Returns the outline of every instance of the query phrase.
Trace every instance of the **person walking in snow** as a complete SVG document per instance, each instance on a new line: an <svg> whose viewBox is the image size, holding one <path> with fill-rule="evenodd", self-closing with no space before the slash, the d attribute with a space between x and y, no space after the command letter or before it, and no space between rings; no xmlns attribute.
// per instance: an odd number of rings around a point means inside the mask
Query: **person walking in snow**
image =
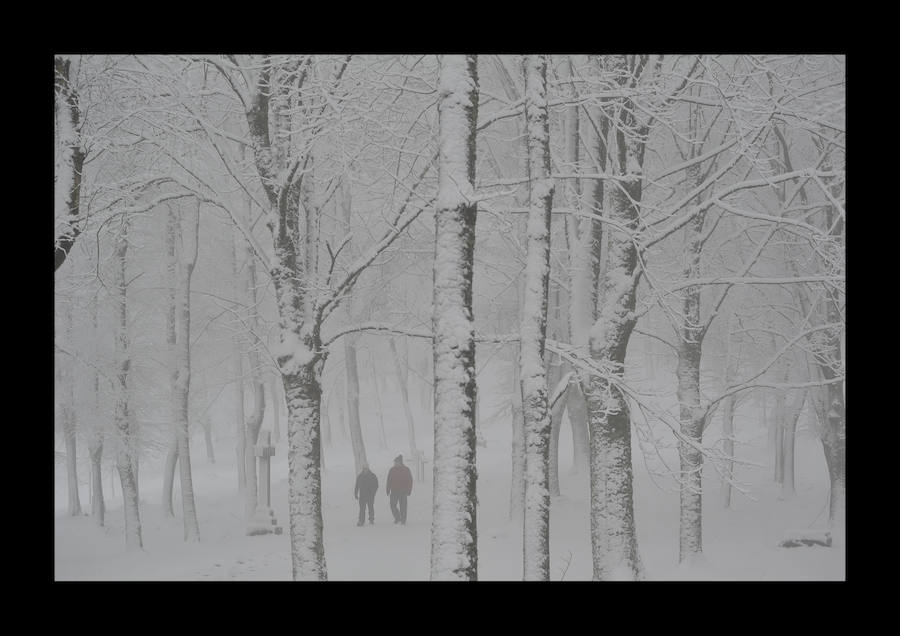
<svg viewBox="0 0 900 636"><path fill-rule="evenodd" d="M354 497L359 501L359 514L357 526L364 526L366 508L368 507L368 516L370 524L374 524L374 500L378 487L378 483L377 476L369 469L368 465L363 465L362 469L357 478L354 493Z"/></svg>
<svg viewBox="0 0 900 636"><path fill-rule="evenodd" d="M407 497L411 495L413 482L411 472L408 467L404 465L402 455L398 455L394 460L394 466L390 469L387 480L386 492L390 499L390 505L395 524L399 523L405 525L407 518Z"/></svg>

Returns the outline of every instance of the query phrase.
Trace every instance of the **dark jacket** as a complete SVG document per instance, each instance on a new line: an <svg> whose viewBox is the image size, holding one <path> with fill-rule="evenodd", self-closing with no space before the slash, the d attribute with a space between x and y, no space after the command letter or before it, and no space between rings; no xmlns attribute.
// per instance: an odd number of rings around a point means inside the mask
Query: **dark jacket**
<svg viewBox="0 0 900 636"><path fill-rule="evenodd" d="M364 469L357 477L354 493L355 499L361 495L364 499L373 497L378 488L378 483L377 476L370 470Z"/></svg>
<svg viewBox="0 0 900 636"><path fill-rule="evenodd" d="M407 466L403 465L391 467L388 475L387 482L387 494L390 495L391 493L411 495L413 482L410 470Z"/></svg>

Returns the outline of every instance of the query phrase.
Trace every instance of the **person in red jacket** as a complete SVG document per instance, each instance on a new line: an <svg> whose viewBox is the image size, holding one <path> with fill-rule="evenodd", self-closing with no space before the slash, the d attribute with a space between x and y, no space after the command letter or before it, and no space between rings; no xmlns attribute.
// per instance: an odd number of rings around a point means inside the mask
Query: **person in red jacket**
<svg viewBox="0 0 900 636"><path fill-rule="evenodd" d="M394 465L390 470L387 477L386 492L390 499L390 507L395 520L395 524L399 523L405 525L407 517L407 497L411 495L413 482L411 472L408 467L404 465L402 455L398 455L394 460Z"/></svg>

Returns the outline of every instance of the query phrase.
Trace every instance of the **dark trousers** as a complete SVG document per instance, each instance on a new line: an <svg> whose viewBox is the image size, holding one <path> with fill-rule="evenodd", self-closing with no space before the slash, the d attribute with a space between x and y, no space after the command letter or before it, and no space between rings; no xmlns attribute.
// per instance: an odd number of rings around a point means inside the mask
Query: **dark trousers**
<svg viewBox="0 0 900 636"><path fill-rule="evenodd" d="M360 495L359 500L359 516L358 523L363 524L365 520L365 515L366 509L368 506L368 517L370 522L374 522L374 502L375 494L373 493L370 495Z"/></svg>
<svg viewBox="0 0 900 636"><path fill-rule="evenodd" d="M391 511L394 517L395 521L399 521L405 524L407 517L407 495L405 494L391 492L390 497L390 503ZM399 511L398 508L398 502L399 504Z"/></svg>

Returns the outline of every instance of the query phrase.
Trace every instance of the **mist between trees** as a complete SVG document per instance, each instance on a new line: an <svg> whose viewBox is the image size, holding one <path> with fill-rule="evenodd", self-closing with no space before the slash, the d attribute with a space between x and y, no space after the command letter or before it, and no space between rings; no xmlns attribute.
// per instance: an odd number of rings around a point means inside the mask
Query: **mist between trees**
<svg viewBox="0 0 900 636"><path fill-rule="evenodd" d="M586 514L594 580L645 579L634 511L634 436L652 474L669 479L680 493L677 560L688 565L703 552L703 504L727 507L750 490L737 476L736 413L753 410L772 429L774 478L785 501L795 496L794 451L799 421L817 433L824 454L829 488L828 545L843 547L845 496L845 70L843 57L823 55L258 55L68 55L55 58L55 173L56 425L64 441L69 515L87 514L103 527L110 486L121 490L125 546L142 548L141 460L165 458L162 513L183 520L185 542L203 541L202 494L192 485L192 435L202 436L205 461L231 462L248 533L268 519L257 476L261 429L268 408L273 440L288 455L288 510L281 510L294 580L328 579L322 507L325 455L343 441L352 451L355 475L368 463L365 440L387 449L383 406L401 401L409 462L428 473L432 496L429 573L432 580L478 579L478 456L484 426L510 426L508 513L522 533L522 577L550 581L551 500L560 495L559 438L564 421L572 427L573 469L590 480ZM433 418L433 448L426 448L410 402L417 399ZM703 470L717 476L717 491L704 495ZM89 504L80 500L79 471L88 474ZM375 403L360 404L361 383L374 389ZM485 393L485 376L497 377L502 394ZM214 440L229 438L229 455L216 457ZM365 431L361 421L375 411L379 427ZM482 414L484 400L503 407ZM104 466L119 477L104 484Z"/></svg>

